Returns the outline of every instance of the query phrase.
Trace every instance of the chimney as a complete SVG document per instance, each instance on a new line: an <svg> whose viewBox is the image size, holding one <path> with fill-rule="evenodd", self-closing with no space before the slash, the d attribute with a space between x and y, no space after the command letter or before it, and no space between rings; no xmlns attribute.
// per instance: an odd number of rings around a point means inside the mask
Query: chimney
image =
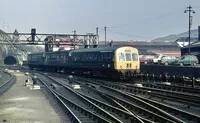
<svg viewBox="0 0 200 123"><path fill-rule="evenodd" d="M200 41L200 26L198 26L198 41Z"/></svg>

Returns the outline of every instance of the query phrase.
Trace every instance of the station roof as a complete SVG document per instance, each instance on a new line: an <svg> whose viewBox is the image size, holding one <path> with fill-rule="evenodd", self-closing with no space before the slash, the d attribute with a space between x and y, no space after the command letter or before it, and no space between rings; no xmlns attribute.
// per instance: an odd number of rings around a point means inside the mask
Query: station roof
<svg viewBox="0 0 200 123"><path fill-rule="evenodd" d="M200 41L197 41L192 43L191 42L190 47L199 47L200 49ZM187 46L183 47L183 50L185 48L189 48L188 44Z"/></svg>

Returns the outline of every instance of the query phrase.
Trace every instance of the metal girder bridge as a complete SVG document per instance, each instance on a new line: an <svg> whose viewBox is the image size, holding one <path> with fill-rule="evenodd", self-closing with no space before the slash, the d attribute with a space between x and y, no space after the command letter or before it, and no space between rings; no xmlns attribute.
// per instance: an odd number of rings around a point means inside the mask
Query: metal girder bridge
<svg viewBox="0 0 200 123"><path fill-rule="evenodd" d="M74 31L74 34L62 34L40 33L36 33L36 29L31 29L31 33L20 33L16 30L15 29L14 33L3 33L5 34L0 33L0 35L2 38L0 40L0 45L45 45L45 51L48 52L53 50L53 46L67 45L72 46L84 46L85 48L89 48L89 46L97 47L97 46L99 42L98 27L96 33L97 34L92 33L88 33L84 35L80 34L76 34L76 31ZM9 37L11 38L8 38Z"/></svg>

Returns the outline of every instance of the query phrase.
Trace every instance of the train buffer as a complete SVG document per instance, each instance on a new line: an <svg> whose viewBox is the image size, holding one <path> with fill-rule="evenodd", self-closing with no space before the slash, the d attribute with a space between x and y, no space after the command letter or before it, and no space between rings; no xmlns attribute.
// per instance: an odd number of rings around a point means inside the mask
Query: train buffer
<svg viewBox="0 0 200 123"><path fill-rule="evenodd" d="M30 88L30 90L39 90L40 88L40 86L38 85L31 85Z"/></svg>
<svg viewBox="0 0 200 123"><path fill-rule="evenodd" d="M74 89L81 89L80 85L74 84L70 86Z"/></svg>

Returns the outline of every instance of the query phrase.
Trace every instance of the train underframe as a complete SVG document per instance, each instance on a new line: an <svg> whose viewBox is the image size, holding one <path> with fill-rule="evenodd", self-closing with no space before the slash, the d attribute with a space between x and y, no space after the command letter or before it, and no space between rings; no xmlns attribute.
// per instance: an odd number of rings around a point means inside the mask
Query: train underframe
<svg viewBox="0 0 200 123"><path fill-rule="evenodd" d="M68 74L84 76L90 77L93 76L91 77L95 77L99 78L97 77L108 79L117 80L115 81L120 80L129 80L133 78L131 77L133 77L140 71L138 70L124 70L120 69L122 70L108 69L101 69L93 68L95 69L89 68L71 68L65 67L59 66L61 67L55 66L45 66L39 65L41 66L35 65L29 65L30 70L31 69L35 69L43 71L60 72L62 72Z"/></svg>

